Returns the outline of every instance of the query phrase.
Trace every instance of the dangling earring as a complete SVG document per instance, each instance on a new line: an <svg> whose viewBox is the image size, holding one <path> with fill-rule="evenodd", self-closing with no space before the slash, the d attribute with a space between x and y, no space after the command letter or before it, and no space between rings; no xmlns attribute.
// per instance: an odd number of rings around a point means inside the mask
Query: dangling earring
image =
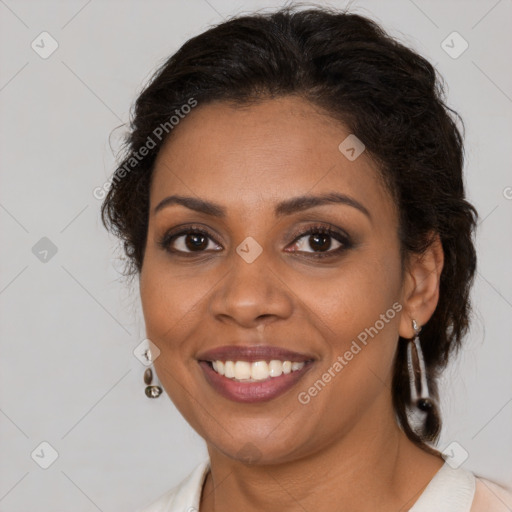
<svg viewBox="0 0 512 512"><path fill-rule="evenodd" d="M146 385L147 385L145 389L145 393L148 398L155 398L159 397L162 392L162 388L157 385L152 385L153 373L151 368L147 368L144 373L144 381Z"/></svg>
<svg viewBox="0 0 512 512"><path fill-rule="evenodd" d="M421 347L419 336L421 329L417 324L415 320L412 320L413 329L415 334L413 340L408 341L407 350L407 358L410 387L410 392L411 406L416 407L425 413L432 409L433 404L429 394L425 364ZM414 366L412 351L413 345L414 346L419 367L420 388L419 396L416 381L416 374Z"/></svg>
<svg viewBox="0 0 512 512"><path fill-rule="evenodd" d="M148 398L158 398L163 391L161 385L152 384L153 380L153 373L152 369L148 367L144 373L144 381L146 385L145 393ZM144 352L144 356L148 362L152 361L152 357L150 347Z"/></svg>

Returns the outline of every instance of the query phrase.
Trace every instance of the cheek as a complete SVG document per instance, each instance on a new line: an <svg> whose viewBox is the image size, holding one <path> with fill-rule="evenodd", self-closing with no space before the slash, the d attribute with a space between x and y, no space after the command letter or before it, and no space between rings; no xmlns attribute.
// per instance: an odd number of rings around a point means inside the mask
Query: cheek
<svg viewBox="0 0 512 512"><path fill-rule="evenodd" d="M379 320L380 315L384 314L400 299L402 286L400 264L398 258L363 257L358 255L334 271L323 276L303 275L299 279L290 275L288 279L289 283L297 283L292 286L293 290L306 307L304 311L310 311L312 319L317 318L317 323L324 324L327 335L335 336L339 334L345 334L339 339L344 341L348 337L355 336L366 328L374 325ZM396 308L387 315L395 318Z"/></svg>
<svg viewBox="0 0 512 512"><path fill-rule="evenodd" d="M330 393L323 394L326 400L341 401L340 407L353 407L348 404L354 402L367 403L382 390L382 386L390 384L398 334L401 306L401 271L399 258L362 258L342 269L326 280L303 279L300 292L298 291L306 306L304 310L315 327L324 336L326 350L325 357L317 372L308 379L308 385L312 385L327 372L326 379L333 382ZM332 380L328 375L337 375Z"/></svg>
<svg viewBox="0 0 512 512"><path fill-rule="evenodd" d="M140 294L148 338L152 335L157 339L166 340L172 332L181 331L195 316L207 289L212 286L206 274L202 279L190 274L170 267L161 257L148 254L141 273L140 282Z"/></svg>
<svg viewBox="0 0 512 512"><path fill-rule="evenodd" d="M191 404L187 390L193 389L194 378L198 369L195 362L190 359L190 335L198 323L196 310L204 291L194 285L191 279L180 278L178 273L170 271L168 265L162 264L158 255L147 253L140 277L140 293L147 337L160 348L160 355L153 364L159 379L170 398L189 422L198 423L194 419L194 408Z"/></svg>
<svg viewBox="0 0 512 512"><path fill-rule="evenodd" d="M380 252L382 256L372 255L370 249L353 255L337 268L325 269L309 268L305 266L279 265L278 272L282 282L276 281L271 286L281 287L280 293L288 294L295 305L295 314L299 317L308 317L309 323L316 324L318 329L326 338L333 339L341 351L347 341L375 324L400 296L401 286L401 274L398 254L393 257L395 251ZM148 250L140 278L140 293L148 338L167 343L166 349L177 350L180 344L177 340L183 340L203 323L213 319L207 318L209 291L222 289L223 272L205 267L193 270L170 265L165 256ZM177 343L169 344L173 338ZM287 320L293 322L293 317Z"/></svg>

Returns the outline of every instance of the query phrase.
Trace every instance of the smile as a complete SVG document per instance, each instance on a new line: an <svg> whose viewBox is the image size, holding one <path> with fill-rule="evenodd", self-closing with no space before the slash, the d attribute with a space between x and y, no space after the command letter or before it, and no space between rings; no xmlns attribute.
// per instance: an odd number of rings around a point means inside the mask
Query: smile
<svg viewBox="0 0 512 512"><path fill-rule="evenodd" d="M219 374L227 378L242 382L253 382L262 381L300 370L304 367L305 362L296 362L276 360L272 360L268 362L264 360L255 362L241 361L222 361L219 360L211 362L213 370Z"/></svg>
<svg viewBox="0 0 512 512"><path fill-rule="evenodd" d="M313 366L314 360L312 356L291 351L273 346L232 346L217 347L198 356L198 361L206 381L217 393L232 401L250 403L268 401L278 397L293 387Z"/></svg>

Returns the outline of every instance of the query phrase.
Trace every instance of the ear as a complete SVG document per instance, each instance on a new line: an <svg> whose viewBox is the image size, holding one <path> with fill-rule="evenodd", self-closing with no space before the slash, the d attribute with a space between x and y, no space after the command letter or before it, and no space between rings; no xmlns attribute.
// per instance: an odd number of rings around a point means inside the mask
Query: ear
<svg viewBox="0 0 512 512"><path fill-rule="evenodd" d="M399 333L401 337L409 339L414 336L412 322L413 318L420 327L426 324L436 309L439 297L440 278L444 262L444 253L438 233L430 233L431 243L425 252L421 254L411 254L405 264L406 266L402 291L402 298L403 312L400 320Z"/></svg>

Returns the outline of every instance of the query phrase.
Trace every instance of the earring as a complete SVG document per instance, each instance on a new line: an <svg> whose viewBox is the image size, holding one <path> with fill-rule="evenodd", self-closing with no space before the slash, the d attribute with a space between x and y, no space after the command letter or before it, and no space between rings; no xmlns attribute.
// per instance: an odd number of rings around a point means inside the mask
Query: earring
<svg viewBox="0 0 512 512"><path fill-rule="evenodd" d="M144 381L146 385L145 393L148 398L158 398L162 392L162 387L158 385L152 384L153 380L153 372L151 368L147 368L144 373ZM152 361L151 351L149 348L145 351L144 355L148 361Z"/></svg>
<svg viewBox="0 0 512 512"><path fill-rule="evenodd" d="M148 398L155 398L159 397L162 392L162 388L157 385L152 385L153 375L151 368L147 368L144 373L144 381L146 385L147 385L145 389L145 393Z"/></svg>
<svg viewBox="0 0 512 512"><path fill-rule="evenodd" d="M407 357L410 386L410 391L411 405L415 406L420 410L427 413L432 407L432 401L429 394L425 364L421 347L419 336L421 329L417 324L415 320L412 320L412 324L415 334L413 340L408 341L407 350ZM414 345L419 368L420 386L420 392L418 392L416 381L416 372L414 366L412 350Z"/></svg>

